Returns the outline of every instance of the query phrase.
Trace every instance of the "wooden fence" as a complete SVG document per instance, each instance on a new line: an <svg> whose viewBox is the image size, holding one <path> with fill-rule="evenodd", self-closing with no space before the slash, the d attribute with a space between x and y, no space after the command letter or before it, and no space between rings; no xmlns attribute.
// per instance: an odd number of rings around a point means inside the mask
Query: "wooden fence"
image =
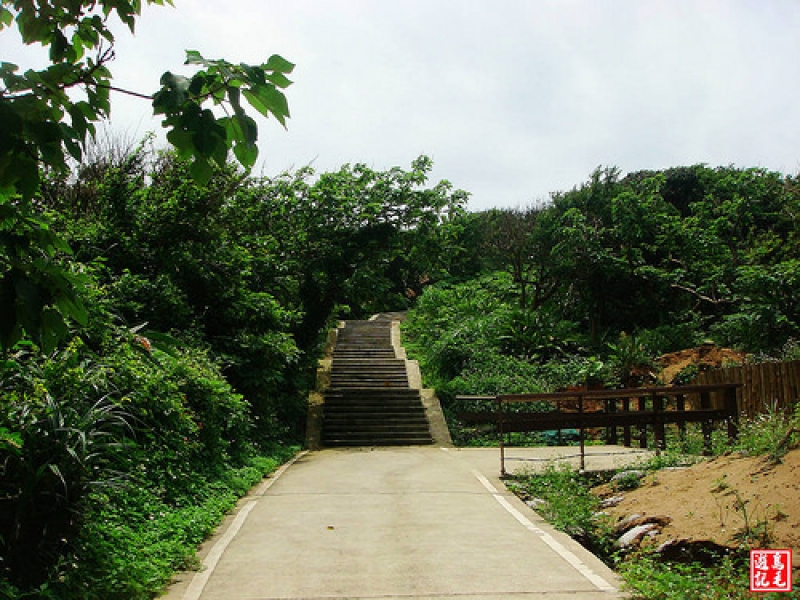
<svg viewBox="0 0 800 600"><path fill-rule="evenodd" d="M712 430L714 422L727 422L728 436L731 441L738 435L738 412L736 402L736 391L740 384L733 383L722 384L595 390L578 390L566 392L488 396L477 397L457 396L456 400L468 403L472 401L484 404L488 401L494 406L491 410L461 410L457 418L463 423L471 425L490 424L495 425L499 438L501 475L505 476L505 433L545 431L572 428L579 430L580 454L580 468L585 469L585 444L586 430L592 428L606 429L606 443L615 444L619 443L618 428L622 429L623 445L631 447L634 437L633 428L638 430L635 436L641 448L648 448L648 430L652 431L657 452L666 448L665 424L677 424L683 438L686 423L701 423L704 441L704 454L711 454ZM550 404L550 411L516 412L513 406Z"/></svg>
<svg viewBox="0 0 800 600"><path fill-rule="evenodd" d="M737 403L738 411L750 418L770 410L792 411L800 399L800 360L776 363L765 363L715 369L701 373L693 383L703 385L729 383L740 383L742 387L737 390Z"/></svg>

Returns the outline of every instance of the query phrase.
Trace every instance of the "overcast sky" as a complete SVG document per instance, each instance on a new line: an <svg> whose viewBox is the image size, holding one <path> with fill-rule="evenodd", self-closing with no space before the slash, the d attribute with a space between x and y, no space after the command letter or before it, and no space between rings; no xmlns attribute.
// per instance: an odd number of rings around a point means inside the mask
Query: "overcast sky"
<svg viewBox="0 0 800 600"><path fill-rule="evenodd" d="M164 70L183 72L184 49L198 50L207 57L258 64L276 52L297 65L287 94L292 115L286 131L273 121L259 121L262 159L257 171L269 175L311 163L319 170L333 170L345 163L363 162L374 168L408 167L414 158L425 153L434 159L433 180L445 179L471 193L470 209L524 206L581 183L599 165L615 165L625 172L693 164L758 166L793 174L800 170L800 1L792 0L373 0L175 0L175 7L146 7L134 37L118 26L117 60L112 65L116 85L151 93ZM137 137L158 128L147 103L115 95L112 108L115 128ZM2 34L0 60L18 61L10 38Z"/></svg>

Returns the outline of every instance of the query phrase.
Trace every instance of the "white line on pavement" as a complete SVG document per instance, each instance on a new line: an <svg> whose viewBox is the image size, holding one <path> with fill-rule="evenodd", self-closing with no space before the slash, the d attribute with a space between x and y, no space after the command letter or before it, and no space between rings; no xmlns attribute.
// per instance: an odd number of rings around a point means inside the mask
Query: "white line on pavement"
<svg viewBox="0 0 800 600"><path fill-rule="evenodd" d="M540 539L601 591L608 592L617 592L616 588L586 565L572 552L565 547L548 533L535 525L525 516L507 501L489 480L477 471L473 470L472 473L503 507L519 522L530 531L536 534Z"/></svg>
<svg viewBox="0 0 800 600"><path fill-rule="evenodd" d="M246 501L231 524L220 538L216 542L206 557L201 568L193 577L183 596L183 600L199 600L204 589L209 579L226 549L244 524L250 512L256 504L259 497L263 496L266 492L283 474L290 466L308 452L303 450L278 469L273 476L263 481L252 494L250 499Z"/></svg>

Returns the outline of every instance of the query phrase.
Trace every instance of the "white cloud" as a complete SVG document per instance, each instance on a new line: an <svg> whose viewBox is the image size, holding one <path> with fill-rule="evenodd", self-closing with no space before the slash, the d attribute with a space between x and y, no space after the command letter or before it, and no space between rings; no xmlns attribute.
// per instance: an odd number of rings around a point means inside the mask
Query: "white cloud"
<svg viewBox="0 0 800 600"><path fill-rule="evenodd" d="M209 57L254 63L276 52L298 64L288 94L292 115L287 132L274 122L261 123L262 154L268 174L313 161L318 169L334 169L346 162L365 162L377 168L408 165L422 152L435 160L435 175L473 193L472 208L521 205L582 182L598 164L615 165L626 171L697 163L755 165L793 173L800 163L800 112L796 107L800 84L796 76L800 62L800 4L793 0L536 0L499 0L491 4L474 0L406 0L399 2L368 0L176 0L176 8L146 7L134 38L119 32L118 60L113 69L119 83L143 91L153 91L163 70L180 70L184 49L196 49ZM113 117L117 126L142 132L159 127L146 104L116 97ZM1 60L17 51L0 44Z"/></svg>

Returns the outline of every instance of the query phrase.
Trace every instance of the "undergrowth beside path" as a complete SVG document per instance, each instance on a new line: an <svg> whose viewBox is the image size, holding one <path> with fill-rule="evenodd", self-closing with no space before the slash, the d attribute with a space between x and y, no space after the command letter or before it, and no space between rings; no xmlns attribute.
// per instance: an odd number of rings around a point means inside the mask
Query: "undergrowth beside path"
<svg viewBox="0 0 800 600"><path fill-rule="evenodd" d="M567 466L550 465L541 471L520 475L507 483L508 487L557 528L569 534L620 574L631 597L642 600L700 598L705 599L800 598L796 567L793 593L750 593L749 588L749 549L791 547L793 537L779 537L777 522L757 519L757 505L741 498L760 497L764 502L777 501L770 493L772 483L765 473L771 468L786 467L785 471L792 470L794 449L800 442L797 434L800 417L799 408L793 416L775 411L743 424L741 437L735 445L725 449L725 455L707 461L697 455L669 452L650 458L612 481L612 473L582 473ZM685 540L687 552L693 541L700 540L697 552L671 557L656 550L663 538L651 543L643 542L622 548L617 544L621 531L616 529L619 520L635 512L639 517L665 515L673 528L685 510L691 511L690 527L663 533L667 538ZM715 525L714 516L700 516L702 499L721 491L735 493L741 513L746 510L743 533L736 533L736 517L728 515L728 531L740 542L728 544L699 531L700 524ZM725 479L732 471L731 461L758 465L757 475L741 478L739 484L753 489L723 489L734 485ZM663 507L668 495L679 495L689 489L694 490L691 499L683 499L677 513ZM782 502L775 510L775 520L797 519L796 505ZM618 497L631 497L629 507L627 499L604 508L601 502L601 488ZM791 475L780 480L788 490L793 485ZM711 468L716 469L716 475L707 474ZM648 497L662 500L658 504Z"/></svg>
<svg viewBox="0 0 800 600"><path fill-rule="evenodd" d="M249 490L298 451L296 447L277 446L264 454L251 457L245 466L203 476L199 474L188 483L182 491L167 500L163 489L133 481L93 492L89 498L83 526L73 552L63 557L57 568L59 574L37 589L24 591L0 580L0 598L19 599L145 600L157 596L170 581L176 571L199 567L196 555L197 546L212 533L222 519Z"/></svg>

